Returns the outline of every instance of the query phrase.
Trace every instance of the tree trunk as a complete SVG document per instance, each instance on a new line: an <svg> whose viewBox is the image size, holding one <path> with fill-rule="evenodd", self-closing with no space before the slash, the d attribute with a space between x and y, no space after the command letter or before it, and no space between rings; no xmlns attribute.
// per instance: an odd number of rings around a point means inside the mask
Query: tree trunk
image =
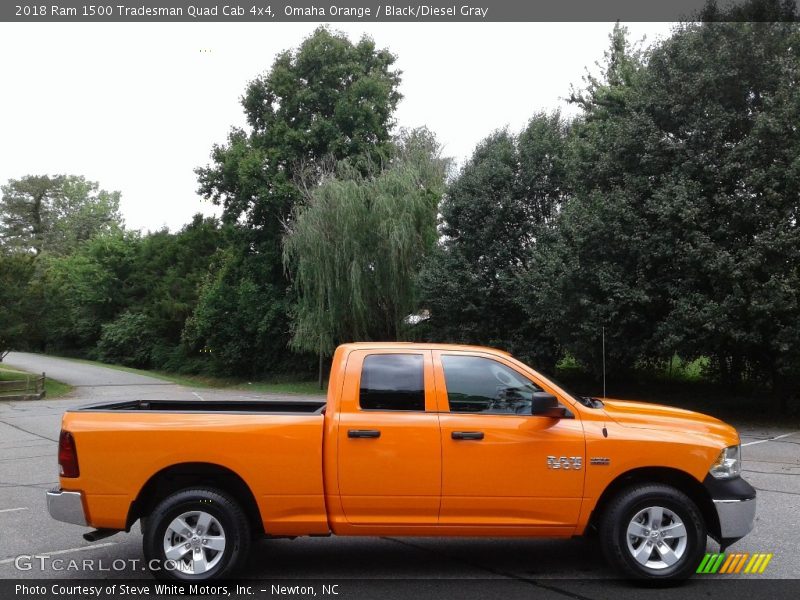
<svg viewBox="0 0 800 600"><path fill-rule="evenodd" d="M319 389L323 391L323 354L321 346L319 351L318 374L318 381Z"/></svg>
<svg viewBox="0 0 800 600"><path fill-rule="evenodd" d="M43 230L42 205L44 193L39 194L35 194L33 200L32 212L33 230L33 245L35 253L38 257L42 249Z"/></svg>

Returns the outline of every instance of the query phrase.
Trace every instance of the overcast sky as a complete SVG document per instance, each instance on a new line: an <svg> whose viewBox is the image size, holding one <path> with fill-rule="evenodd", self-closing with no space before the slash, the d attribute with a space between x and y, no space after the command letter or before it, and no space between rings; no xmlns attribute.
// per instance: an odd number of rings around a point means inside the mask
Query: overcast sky
<svg viewBox="0 0 800 600"><path fill-rule="evenodd" d="M248 81L268 69L278 51L294 47L317 26L309 23L253 24L194 23L126 24L62 24L4 23L0 27L0 75L3 86L0 107L0 183L29 174L78 174L99 182L104 189L122 191L122 211L128 227L137 229L180 228L197 212L216 214L219 210L196 194L197 184L193 169L208 162L212 144L224 142L231 125L245 125L239 99ZM580 85L585 69L602 58L613 23L350 24L340 23L333 26L356 40L366 33L398 56L396 66L403 71L401 90L403 97L395 116L400 127L427 126L435 132L447 155L462 163L481 139L498 127L522 128L535 111L560 108L571 113L564 100L572 84ZM669 34L669 23L630 23L631 39L650 42Z"/></svg>

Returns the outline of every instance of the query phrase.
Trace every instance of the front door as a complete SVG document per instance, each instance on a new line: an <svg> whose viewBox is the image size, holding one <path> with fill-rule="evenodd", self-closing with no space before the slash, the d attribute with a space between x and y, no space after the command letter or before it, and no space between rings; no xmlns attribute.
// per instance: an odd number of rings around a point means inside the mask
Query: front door
<svg viewBox="0 0 800 600"><path fill-rule="evenodd" d="M577 417L560 419L530 415L532 394L543 389L511 361L479 353L436 351L434 358L439 405L444 408L440 417L443 459L441 525L529 526L557 528L575 526L579 516L584 479L585 442L582 425Z"/></svg>
<svg viewBox="0 0 800 600"><path fill-rule="evenodd" d="M338 438L338 467L341 504L347 521L355 525L433 525L437 522L441 490L441 441L435 395L431 352L410 350L406 352L373 350L356 351L349 355L347 369L351 369L350 361L357 361L352 367L361 377L347 378L342 396L343 402L339 417Z"/></svg>

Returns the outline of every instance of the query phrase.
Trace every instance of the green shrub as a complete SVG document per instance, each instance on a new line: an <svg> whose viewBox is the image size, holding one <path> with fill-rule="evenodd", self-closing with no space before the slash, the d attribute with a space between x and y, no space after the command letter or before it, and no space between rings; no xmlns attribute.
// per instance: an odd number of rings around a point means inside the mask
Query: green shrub
<svg viewBox="0 0 800 600"><path fill-rule="evenodd" d="M111 322L103 325L100 339L97 346L97 354L100 361L140 368L150 367L152 346L148 334L151 329L147 316L141 313L125 312Z"/></svg>

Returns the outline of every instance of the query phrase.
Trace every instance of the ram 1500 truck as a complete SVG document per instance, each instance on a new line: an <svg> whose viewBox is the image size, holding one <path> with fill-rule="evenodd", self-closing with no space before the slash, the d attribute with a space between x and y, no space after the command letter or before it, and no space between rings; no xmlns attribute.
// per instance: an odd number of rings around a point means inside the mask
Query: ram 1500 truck
<svg viewBox="0 0 800 600"><path fill-rule="evenodd" d="M689 411L643 403L579 397L504 352L482 347L404 343L356 343L339 346L334 355L326 401L133 401L83 407L64 414L59 446L60 487L47 493L49 512L55 519L95 528L87 540L127 530L141 520L146 563L156 577L195 580L229 577L244 561L252 540L261 537L328 536L488 536L567 537L595 533L609 562L627 577L650 580L677 580L692 575L705 552L708 534L724 547L746 535L754 527L755 490L741 478L740 438L734 428L714 418Z"/></svg>

